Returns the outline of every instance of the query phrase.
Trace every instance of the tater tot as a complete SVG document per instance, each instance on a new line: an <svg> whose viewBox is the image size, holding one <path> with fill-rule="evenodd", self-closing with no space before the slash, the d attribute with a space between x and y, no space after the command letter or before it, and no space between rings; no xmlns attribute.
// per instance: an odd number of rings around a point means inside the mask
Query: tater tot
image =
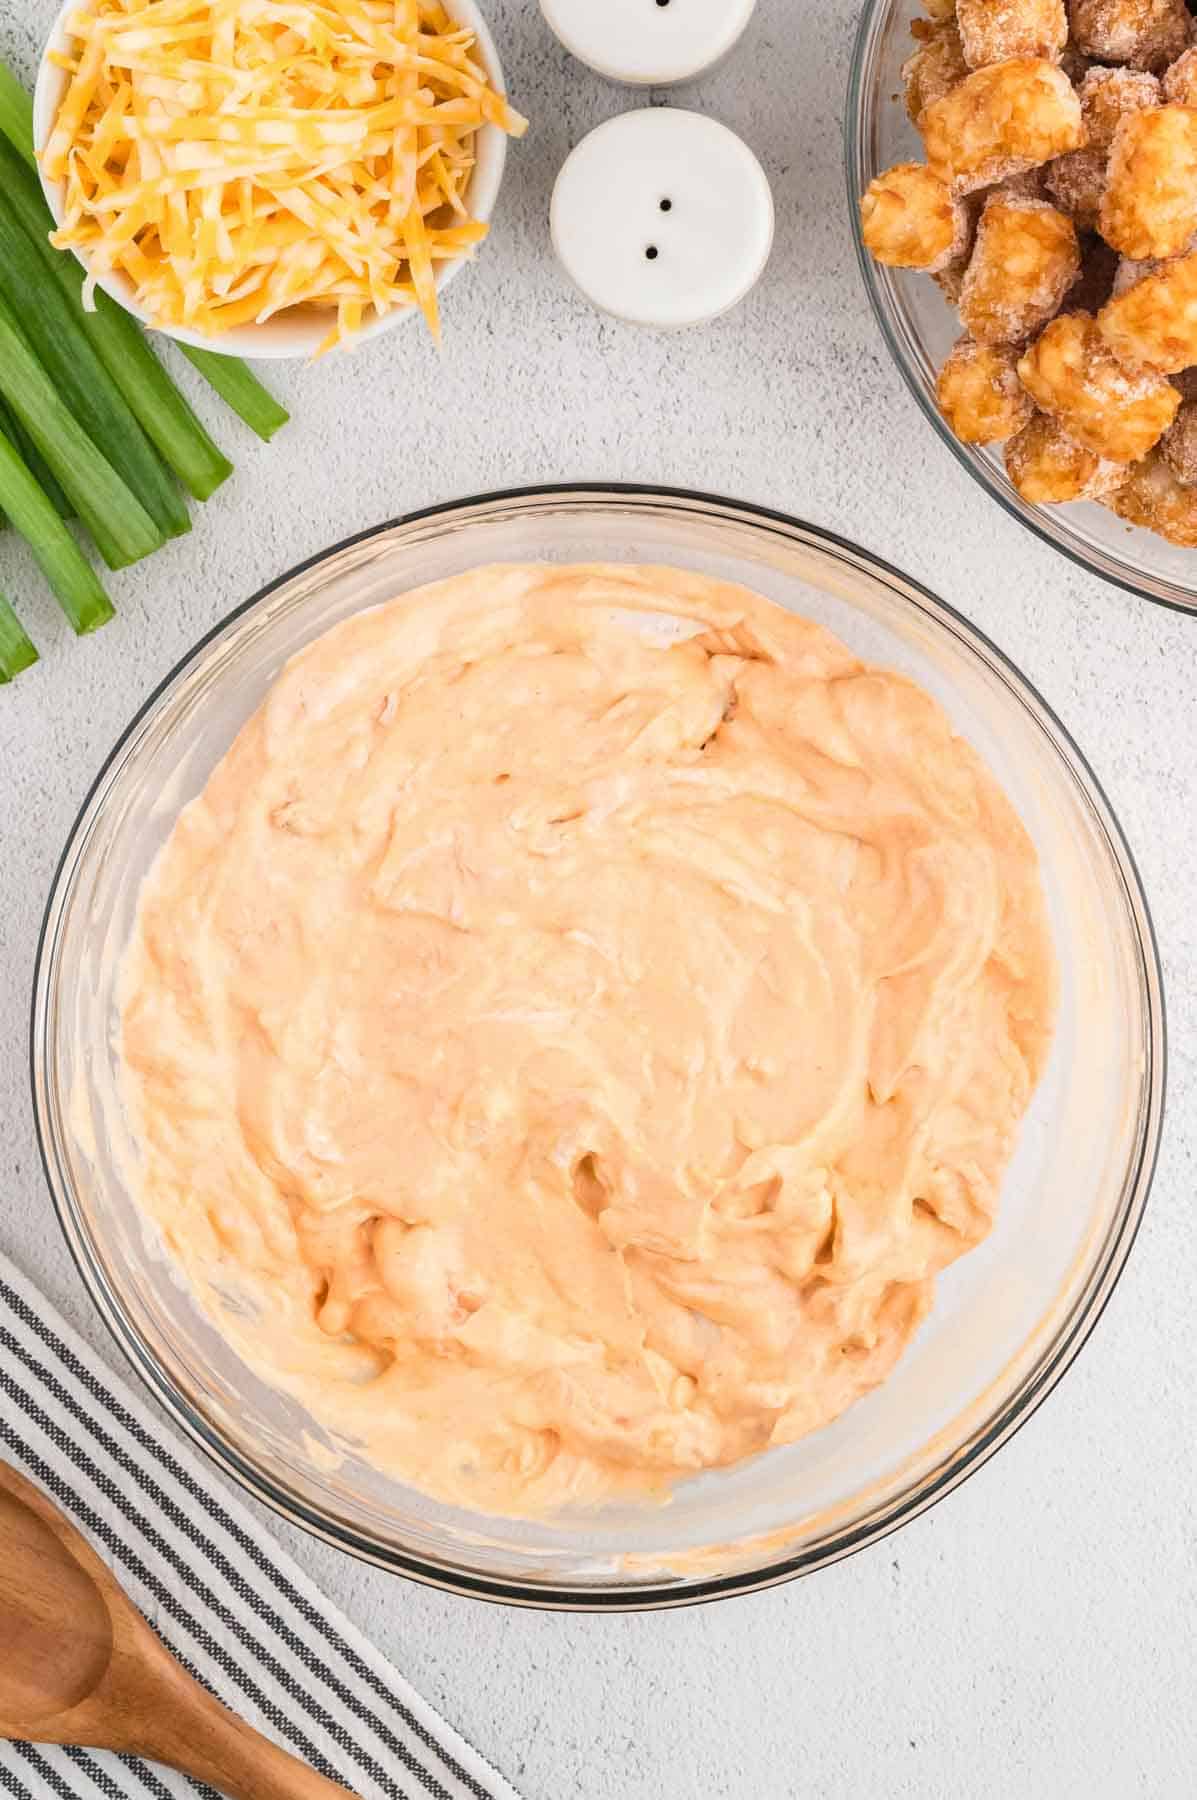
<svg viewBox="0 0 1197 1800"><path fill-rule="evenodd" d="M956 13L965 59L972 69L1018 57L1040 57L1057 62L1068 40L1068 23L1064 0L957 0Z"/></svg>
<svg viewBox="0 0 1197 1800"><path fill-rule="evenodd" d="M1186 486L1179 481L1158 450L1154 450L1130 469L1127 481L1104 501L1116 514L1128 522L1148 529L1177 545L1188 548L1197 547L1197 488Z"/></svg>
<svg viewBox="0 0 1197 1800"><path fill-rule="evenodd" d="M1184 0L1069 0L1073 40L1084 53L1100 62L1127 64L1137 69L1161 70L1181 54L1188 42L1189 15Z"/></svg>
<svg viewBox="0 0 1197 1800"><path fill-rule="evenodd" d="M1077 229L1096 232L1106 185L1108 156L1107 150L1085 148L1067 154L1046 165L1044 177L1046 191L1053 203L1072 220Z"/></svg>
<svg viewBox="0 0 1197 1800"><path fill-rule="evenodd" d="M963 246L967 225L963 206L953 198L947 186L923 164L905 163L896 165L873 180L859 204L863 242L877 261L892 266L921 269L933 273L945 267Z"/></svg>
<svg viewBox="0 0 1197 1800"><path fill-rule="evenodd" d="M1091 67L1085 74L1078 89L1088 149L1109 149L1120 120L1126 114L1161 104L1161 88L1157 77L1149 72L1120 68Z"/></svg>
<svg viewBox="0 0 1197 1800"><path fill-rule="evenodd" d="M1041 412L1036 412L1028 424L1007 443L1004 455L1006 469L1013 486L1026 501L1035 504L1055 504L1100 497L1114 490L1126 480L1126 465L1102 459L1069 437L1056 420Z"/></svg>
<svg viewBox="0 0 1197 1800"><path fill-rule="evenodd" d="M1172 103L1188 106L1197 106L1197 46L1186 51L1169 67L1163 78L1162 87L1165 100Z"/></svg>
<svg viewBox="0 0 1197 1800"><path fill-rule="evenodd" d="M995 183L1082 146L1084 137L1079 100L1065 74L1045 59L1014 59L975 71L944 97L925 108L920 121L930 168L959 193Z"/></svg>
<svg viewBox="0 0 1197 1800"><path fill-rule="evenodd" d="M942 367L937 382L937 400L942 414L960 441L981 444L1003 441L1021 430L1033 414L1033 403L1017 378L1017 352L1011 347L981 345L964 336L956 344Z"/></svg>
<svg viewBox="0 0 1197 1800"><path fill-rule="evenodd" d="M1197 254L1189 254L1158 265L1110 300L1097 317L1102 337L1115 356L1130 365L1173 374L1197 363Z"/></svg>
<svg viewBox="0 0 1197 1800"><path fill-rule="evenodd" d="M1187 487L1197 486L1197 402L1190 398L1183 401L1173 423L1164 434L1159 443L1160 452L1172 473L1181 484Z"/></svg>
<svg viewBox="0 0 1197 1800"><path fill-rule="evenodd" d="M945 22L955 19L957 0L923 0L923 10L932 21L939 22Z"/></svg>
<svg viewBox="0 0 1197 1800"><path fill-rule="evenodd" d="M1080 256L1076 233L1071 221L1061 211L1043 201L1011 199L999 194L987 201L978 224L975 242L960 294L960 320L966 331L980 343L998 344L1022 342L1057 313L1064 296L1079 272Z"/></svg>
<svg viewBox="0 0 1197 1800"><path fill-rule="evenodd" d="M911 28L919 46L904 63L902 70L908 115L916 127L927 107L952 91L969 73L957 28L953 19L941 25L931 25L924 21L917 21Z"/></svg>
<svg viewBox="0 0 1197 1800"><path fill-rule="evenodd" d="M1131 259L1166 258L1180 254L1197 230L1197 109L1172 104L1125 115L1117 126L1109 156L1106 186L1100 209L1100 229L1107 242Z"/></svg>
<svg viewBox="0 0 1197 1800"><path fill-rule="evenodd" d="M1062 314L1049 324L1018 362L1019 377L1040 408L1059 421L1068 435L1098 456L1126 464L1144 456L1173 421L1181 399L1175 387L1151 371L1126 369L1107 347L1091 315L1081 312Z"/></svg>
<svg viewBox="0 0 1197 1800"><path fill-rule="evenodd" d="M957 0L957 20L966 61L972 69L1018 57L1039 57L1057 61L1068 39L1068 22L1064 0Z"/></svg>

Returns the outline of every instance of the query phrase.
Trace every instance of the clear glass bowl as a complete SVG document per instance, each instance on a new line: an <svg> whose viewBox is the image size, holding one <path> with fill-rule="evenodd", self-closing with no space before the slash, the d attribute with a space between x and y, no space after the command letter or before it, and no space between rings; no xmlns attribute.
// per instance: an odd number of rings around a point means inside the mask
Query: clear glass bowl
<svg viewBox="0 0 1197 1800"><path fill-rule="evenodd" d="M922 142L906 114L901 66L915 47L909 29L912 19L926 16L917 0L866 0L852 58L844 120L849 207L861 271L871 304L890 352L924 414L956 458L999 504L1048 543L1088 570L1147 599L1187 611L1197 611L1197 554L1122 521L1109 509L1091 502L1049 507L1031 505L1020 497L1006 476L1000 446L984 448L959 442L939 413L935 399L935 375L961 330L956 313L931 280L920 273L882 267L866 252L860 237L858 202L872 178L899 160L923 160Z"/></svg>
<svg viewBox="0 0 1197 1800"><path fill-rule="evenodd" d="M150 698L110 756L73 829L49 901L37 963L32 1022L32 1072L38 1131L54 1202L85 1283L120 1345L175 1420L252 1493L321 1537L382 1567L457 1591L531 1605L584 1608L674 1605L766 1585L835 1561L916 1515L986 1459L1050 1391L1093 1326L1123 1266L1144 1206L1157 1147L1164 1090L1164 1003L1148 911L1127 845L1091 771L1049 708L995 647L947 605L855 547L785 517L701 496L626 488L556 488L501 495L417 515L342 545L275 583L220 624ZM181 808L199 790L288 657L347 615L419 585L487 562L642 560L687 567L746 584L826 624L866 658L901 669L934 693L998 775L1038 843L1062 970L1061 1015L1053 1058L1027 1121L992 1238L942 1277L933 1313L889 1381L828 1428L791 1447L681 1485L667 1507L625 1506L526 1524L450 1509L353 1460L336 1461L322 1427L242 1364L178 1276L134 1202L125 1175L136 1155L115 1097L115 983L142 880Z"/></svg>

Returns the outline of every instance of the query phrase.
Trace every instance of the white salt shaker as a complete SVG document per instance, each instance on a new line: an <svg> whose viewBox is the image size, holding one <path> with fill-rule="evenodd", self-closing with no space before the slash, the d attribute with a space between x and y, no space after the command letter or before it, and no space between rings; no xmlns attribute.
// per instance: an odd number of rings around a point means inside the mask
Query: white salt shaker
<svg viewBox="0 0 1197 1800"><path fill-rule="evenodd" d="M572 151L558 176L551 203L552 244L567 275L597 308L628 322L665 330L703 323L727 311L749 292L765 268L773 242L774 210L769 180L753 152L728 128L708 117L681 109L651 108L620 115L595 129Z"/></svg>
<svg viewBox="0 0 1197 1800"><path fill-rule="evenodd" d="M566 48L582 62L608 79L631 85L671 85L693 79L721 60L737 42L753 14L756 0L540 0L545 21Z"/></svg>

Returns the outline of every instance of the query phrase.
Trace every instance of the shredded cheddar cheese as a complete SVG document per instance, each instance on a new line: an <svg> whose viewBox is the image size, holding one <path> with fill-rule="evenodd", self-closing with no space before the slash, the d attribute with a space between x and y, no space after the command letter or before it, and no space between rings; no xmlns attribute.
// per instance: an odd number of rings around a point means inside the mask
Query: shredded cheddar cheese
<svg viewBox="0 0 1197 1800"><path fill-rule="evenodd" d="M418 306L438 338L437 265L470 254L488 228L470 215L469 192L477 130L487 123L521 136L527 124L494 89L474 54L474 39L437 0L88 0L69 18L73 54L58 59L69 74L66 91L41 159L46 177L65 186L63 223L52 242L84 253L92 280L119 270L155 322L212 336L298 306L331 309L336 317L320 351L350 341L363 322L398 307Z"/></svg>

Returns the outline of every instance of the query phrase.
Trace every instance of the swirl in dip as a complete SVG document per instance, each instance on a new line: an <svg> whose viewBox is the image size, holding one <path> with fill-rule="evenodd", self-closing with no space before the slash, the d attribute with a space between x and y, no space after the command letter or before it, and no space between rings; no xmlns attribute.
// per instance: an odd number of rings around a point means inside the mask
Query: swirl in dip
<svg viewBox="0 0 1197 1800"><path fill-rule="evenodd" d="M480 569L349 619L296 656L175 829L147 882L123 974L125 1094L141 1149L143 1203L241 1351L374 1462L437 1497L484 1510L528 1515L563 1504L664 1495L676 1480L784 1444L824 1425L885 1377L931 1304L934 1276L990 1230L1002 1175L1051 1040L1055 974L1036 857L1027 833L984 765L929 696L901 676L865 665L826 631L744 590L669 568L506 566Z"/></svg>

